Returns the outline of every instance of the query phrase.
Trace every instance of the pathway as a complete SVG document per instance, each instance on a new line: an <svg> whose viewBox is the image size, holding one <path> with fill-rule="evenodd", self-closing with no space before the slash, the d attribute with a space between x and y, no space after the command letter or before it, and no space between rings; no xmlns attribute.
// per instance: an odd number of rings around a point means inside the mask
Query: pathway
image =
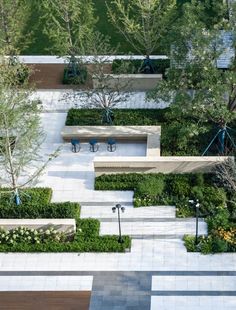
<svg viewBox="0 0 236 310"><path fill-rule="evenodd" d="M120 202L127 208L122 216L122 229L132 229L136 236L138 231L142 237L148 234L149 238L133 239L131 252L125 253L4 253L0 254L0 291L6 290L37 289L46 290L59 288L65 290L73 289L79 291L87 285L88 292L92 286L90 310L135 310L193 310L201 308L203 310L231 310L236 309L236 257L235 253L211 255L202 255L198 253L187 253L182 240L176 236L177 232L182 234L189 229L193 231L195 221L175 219L175 212L173 206L142 208L133 209L132 204L132 192L119 192L94 191L93 186L94 176L92 168L92 161L94 156L104 155L106 151L102 146L99 153L93 154L88 151L86 144L82 146L82 153L75 154L71 152L69 144L63 144L62 150L58 158L52 162L41 179L40 186L51 186L54 192L53 199L57 201L73 200L82 202L82 217L94 217L100 219L102 232L117 233L116 214L111 213L111 207L116 203ZM42 153L50 152L62 143L60 136L60 129L64 126L65 113L47 113L43 115L43 123L47 131L47 136ZM123 146L118 144L118 151L120 155L125 154L144 156L145 152L145 146L129 145ZM206 232L205 222L200 222L202 233ZM169 237L163 238L163 233ZM157 235L153 237L153 230ZM143 231L137 228L142 227Z"/></svg>

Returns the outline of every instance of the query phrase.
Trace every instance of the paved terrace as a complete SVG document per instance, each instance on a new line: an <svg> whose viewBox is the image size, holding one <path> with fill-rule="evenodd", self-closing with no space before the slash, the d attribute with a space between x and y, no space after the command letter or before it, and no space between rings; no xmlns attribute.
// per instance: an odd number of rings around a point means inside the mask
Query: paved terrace
<svg viewBox="0 0 236 310"><path fill-rule="evenodd" d="M88 151L88 143L82 144L81 153L71 153L70 143L62 143L60 132L63 127L66 115L62 113L48 113L42 115L43 124L47 132L47 136L42 153L49 153L59 146L63 145L60 155L48 167L39 185L52 187L54 192L53 201L60 201L68 200L81 202L82 206L81 216L98 218L101 222L101 232L112 233L118 233L118 226L115 218L110 208L119 201L127 208L122 217L122 228L127 231L134 232L131 252L125 253L60 253L22 254L18 253L0 254L0 291L36 290L91 291L90 310L140 310L181 310L195 310L200 308L204 310L232 310L236 308L236 255L232 253L205 256L198 253L187 253L182 241L177 233L185 233L189 231L194 232L194 221L190 219L182 221L175 218L175 206L163 206L134 209L132 205L132 192L96 192L93 187L94 177L92 161L96 157L107 155L113 156L113 152L108 154L105 145L101 143L99 152L94 154ZM146 145L141 143L137 144L119 144L115 156L145 156ZM206 233L205 223L200 221L201 233Z"/></svg>

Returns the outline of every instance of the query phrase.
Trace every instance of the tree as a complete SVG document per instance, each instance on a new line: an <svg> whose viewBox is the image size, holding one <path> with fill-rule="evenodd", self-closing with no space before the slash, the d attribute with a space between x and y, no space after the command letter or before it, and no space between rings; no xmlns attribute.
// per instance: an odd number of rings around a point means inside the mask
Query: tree
<svg viewBox="0 0 236 310"><path fill-rule="evenodd" d="M28 85L26 81L19 85L16 77L22 69L22 65L11 66L8 62L1 63L0 71L0 169L1 173L0 178L1 185L7 186L14 195L14 199L17 205L21 204L19 190L25 186L33 184L51 159L56 156L56 153L50 155L48 159L42 164L42 158L40 155L40 147L44 139L44 135L40 125L40 110L39 102L30 99L32 92L28 89Z"/></svg>
<svg viewBox="0 0 236 310"><path fill-rule="evenodd" d="M30 12L30 6L28 1L22 0L0 0L0 46L3 50L5 55L15 55L20 51L27 46L30 35L30 32L26 32L26 28L27 22Z"/></svg>
<svg viewBox="0 0 236 310"><path fill-rule="evenodd" d="M199 128L197 135L210 123L219 126L220 154L224 154L225 134L225 129L229 123L236 119L236 78L233 61L230 70L221 70L217 68L217 60L225 48L222 43L222 34L221 30L223 23L214 25L214 28L207 29L205 24L199 17L202 13L204 8L204 4L200 5L197 1L193 1L189 4L185 5L182 19L175 25L175 29L172 36L173 44L169 56L171 60L171 67L166 74L166 78L156 86L156 89L148 96L157 100L161 99L173 102L170 107L172 118L178 119L191 118Z"/></svg>
<svg viewBox="0 0 236 310"><path fill-rule="evenodd" d="M82 62L78 55L84 55L87 51L87 44L93 32L96 21L97 21L94 16L94 10L92 0L85 1L81 0L47 0L42 2L43 6L43 19L45 22L45 26L44 31L53 43L52 51L58 55L63 56L69 56L69 65L65 72L68 83L76 84L85 82L87 75L86 69L82 64Z"/></svg>
<svg viewBox="0 0 236 310"><path fill-rule="evenodd" d="M45 26L44 30L45 32L53 43L52 51L60 56L71 55L83 55L86 51L86 42L92 34L97 20L94 16L94 10L92 0L85 1L81 0L48 0L42 1L43 9L43 19L45 22Z"/></svg>
<svg viewBox="0 0 236 310"><path fill-rule="evenodd" d="M129 0L127 5L125 0L111 0L107 5L108 11L108 15L111 21L118 30L139 54L144 54L148 56L150 55L160 47L160 41L164 36L166 34L175 14L176 0Z"/></svg>
<svg viewBox="0 0 236 310"><path fill-rule="evenodd" d="M115 55L118 49L110 47L109 38L104 36L97 32L95 32L93 37L89 45L89 49L93 55L91 60L93 68L92 73L93 84L94 82L93 88L83 92L77 92L76 88L73 94L74 98L85 99L85 105L90 108L97 108L101 109L102 115L102 123L108 124L112 124L114 116L114 112L113 108L118 104L127 100L129 96L127 89L129 85L129 82L121 82L119 76L114 78L112 74L110 73L110 69L108 65L109 61L109 55ZM122 72L123 68L122 66L121 70Z"/></svg>
<svg viewBox="0 0 236 310"><path fill-rule="evenodd" d="M234 160L230 158L226 161L216 166L215 171L215 177L216 181L215 182L216 186L224 187L229 193L235 194L236 192L236 165Z"/></svg>

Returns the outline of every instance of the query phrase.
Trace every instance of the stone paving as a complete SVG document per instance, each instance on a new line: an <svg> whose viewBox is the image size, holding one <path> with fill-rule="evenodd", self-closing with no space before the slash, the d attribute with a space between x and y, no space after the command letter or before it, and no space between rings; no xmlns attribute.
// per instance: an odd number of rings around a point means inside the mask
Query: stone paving
<svg viewBox="0 0 236 310"><path fill-rule="evenodd" d="M74 92L71 90L58 90L52 89L54 90L39 90L35 92L32 98L39 99L42 103L42 107L44 111L51 112L63 112L67 111L71 108L89 108L89 102L82 96L83 92ZM168 107L169 103L163 101L159 102L155 102L154 100L148 101L145 100L145 92L131 92L127 101L118 103L115 108L131 109L150 109L163 108Z"/></svg>
<svg viewBox="0 0 236 310"><path fill-rule="evenodd" d="M202 255L198 253L187 253L182 240L178 238L172 239L170 235L167 239L152 237L148 239L133 239L131 251L127 253L31 253L10 253L0 254L0 291L8 287L3 283L15 283L12 287L19 290L23 287L30 290L37 287L37 277L46 277L40 285L47 285L46 281L55 281L53 277L63 277L69 288L70 277L92 277L92 293L90 310L121 309L183 310L207 309L222 310L229 310L236 309L236 255L232 253L212 255ZM53 201L60 201L70 200L82 202L82 217L98 217L103 225L109 224L109 228L118 229L110 207L119 202L126 206L122 226L128 224L134 227L137 223L148 224L148 231L161 228L169 234L169 227L176 224L174 206L154 208L132 209L132 192L97 192L93 190L94 175L92 167L92 161L95 156L105 155L106 149L101 146L100 153L93 154L88 151L86 144L82 146L81 153L75 154L71 152L69 144L63 144L62 150L58 158L50 164L40 182L40 186L51 186L54 191ZM60 136L60 129L64 126L65 113L47 113L42 115L43 123L48 132L42 152L46 153L50 152L62 143ZM118 151L120 155L125 154L144 156L145 145L118 145ZM71 278L74 289L78 289L82 286ZM186 225L187 221L180 221L178 225ZM56 289L56 282L50 287ZM203 221L199 225L205 225ZM58 288L61 285L59 279Z"/></svg>

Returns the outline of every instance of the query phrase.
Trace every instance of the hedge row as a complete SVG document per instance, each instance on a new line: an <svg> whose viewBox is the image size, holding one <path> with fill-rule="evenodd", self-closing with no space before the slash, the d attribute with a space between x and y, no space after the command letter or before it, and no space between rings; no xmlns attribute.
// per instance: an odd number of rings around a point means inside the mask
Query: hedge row
<svg viewBox="0 0 236 310"><path fill-rule="evenodd" d="M226 195L223 189L216 188L212 184L210 174L161 174L139 174L136 173L132 174L103 175L96 178L95 183L95 190L134 190L134 206L136 207L154 205L168 205L172 204L177 206L177 215L180 217L187 217L194 214L193 208L189 207L188 199L198 198L202 203L200 213L201 211L201 216L205 216L209 214L214 214L216 205L224 205L226 199Z"/></svg>
<svg viewBox="0 0 236 310"><path fill-rule="evenodd" d="M100 237L95 237L87 239L82 239L75 241L64 243L52 242L44 244L26 244L22 243L14 244L10 246L8 245L4 245L0 244L0 252L123 252L131 247L131 241L130 237L126 236L123 237L124 241L122 244L118 242L117 236L98 236Z"/></svg>
<svg viewBox="0 0 236 310"><path fill-rule="evenodd" d="M208 225L208 237L200 237L198 245L195 245L195 241L194 236L185 236L184 241L188 251L199 251L206 254L210 253L229 252L236 252L236 224L234 220L236 212L236 195L232 196L222 188L218 188L214 186L214 175L208 174L199 174L169 174L165 175L161 174L129 174L103 175L96 178L95 184L95 188L99 190L134 190L134 204L136 207L153 205L167 205L171 204L176 205L177 217L184 217L195 216L195 209L189 205L189 199L199 199L200 203L200 216L205 217Z"/></svg>
<svg viewBox="0 0 236 310"><path fill-rule="evenodd" d="M124 236L124 243L118 243L118 236L99 236L100 222L95 219L79 219L80 213L80 204L71 202L55 203L50 203L52 194L52 190L49 188L29 188L24 190L20 193L22 204L18 206L14 204L12 195L9 191L9 189L0 189L0 218L75 218L77 223L76 228L76 233L73 240L60 242L52 241L46 241L43 243L35 243L33 238L26 243L23 237L24 242L19 242L19 238L10 245L2 242L0 245L0 252L123 252L131 247L131 240L129 236Z"/></svg>
<svg viewBox="0 0 236 310"><path fill-rule="evenodd" d="M29 218L33 219L38 218L75 218L79 217L80 209L80 205L77 203L66 202L60 203L50 203L52 195L52 189L48 188L28 188L20 191L21 203L19 206L14 205L13 196L9 191L9 189L0 189L0 218Z"/></svg>
<svg viewBox="0 0 236 310"><path fill-rule="evenodd" d="M163 122L165 122L165 114L170 109L166 108L167 109L115 109L114 114L114 119L113 124L122 126L131 125L135 126L136 125L159 125ZM68 112L66 122L66 126L97 126L101 125L101 115L102 109L70 109Z"/></svg>
<svg viewBox="0 0 236 310"><path fill-rule="evenodd" d="M131 240L129 236L123 236L123 243L118 243L118 236L112 235L114 236L99 236L100 222L95 219L77 219L76 232L75 236L73 241L62 242L58 242L52 241L39 244L35 243L18 243L16 242L10 245L8 244L0 244L0 252L124 252L131 247Z"/></svg>
<svg viewBox="0 0 236 310"><path fill-rule="evenodd" d="M29 206L38 205L40 201L40 205L45 205L50 203L52 195L52 189L50 188L24 188L26 189L19 190L20 197L22 205L27 206ZM1 188L0 191L0 207L3 206L15 207L13 191L12 193L9 188Z"/></svg>
<svg viewBox="0 0 236 310"><path fill-rule="evenodd" d="M134 59L136 60L114 60L112 63L112 73L117 74L135 74L142 73L143 66L144 62L144 60L140 60ZM153 59L151 60L155 75L156 74L162 74L164 75L166 70L170 67L170 60L166 59Z"/></svg>

